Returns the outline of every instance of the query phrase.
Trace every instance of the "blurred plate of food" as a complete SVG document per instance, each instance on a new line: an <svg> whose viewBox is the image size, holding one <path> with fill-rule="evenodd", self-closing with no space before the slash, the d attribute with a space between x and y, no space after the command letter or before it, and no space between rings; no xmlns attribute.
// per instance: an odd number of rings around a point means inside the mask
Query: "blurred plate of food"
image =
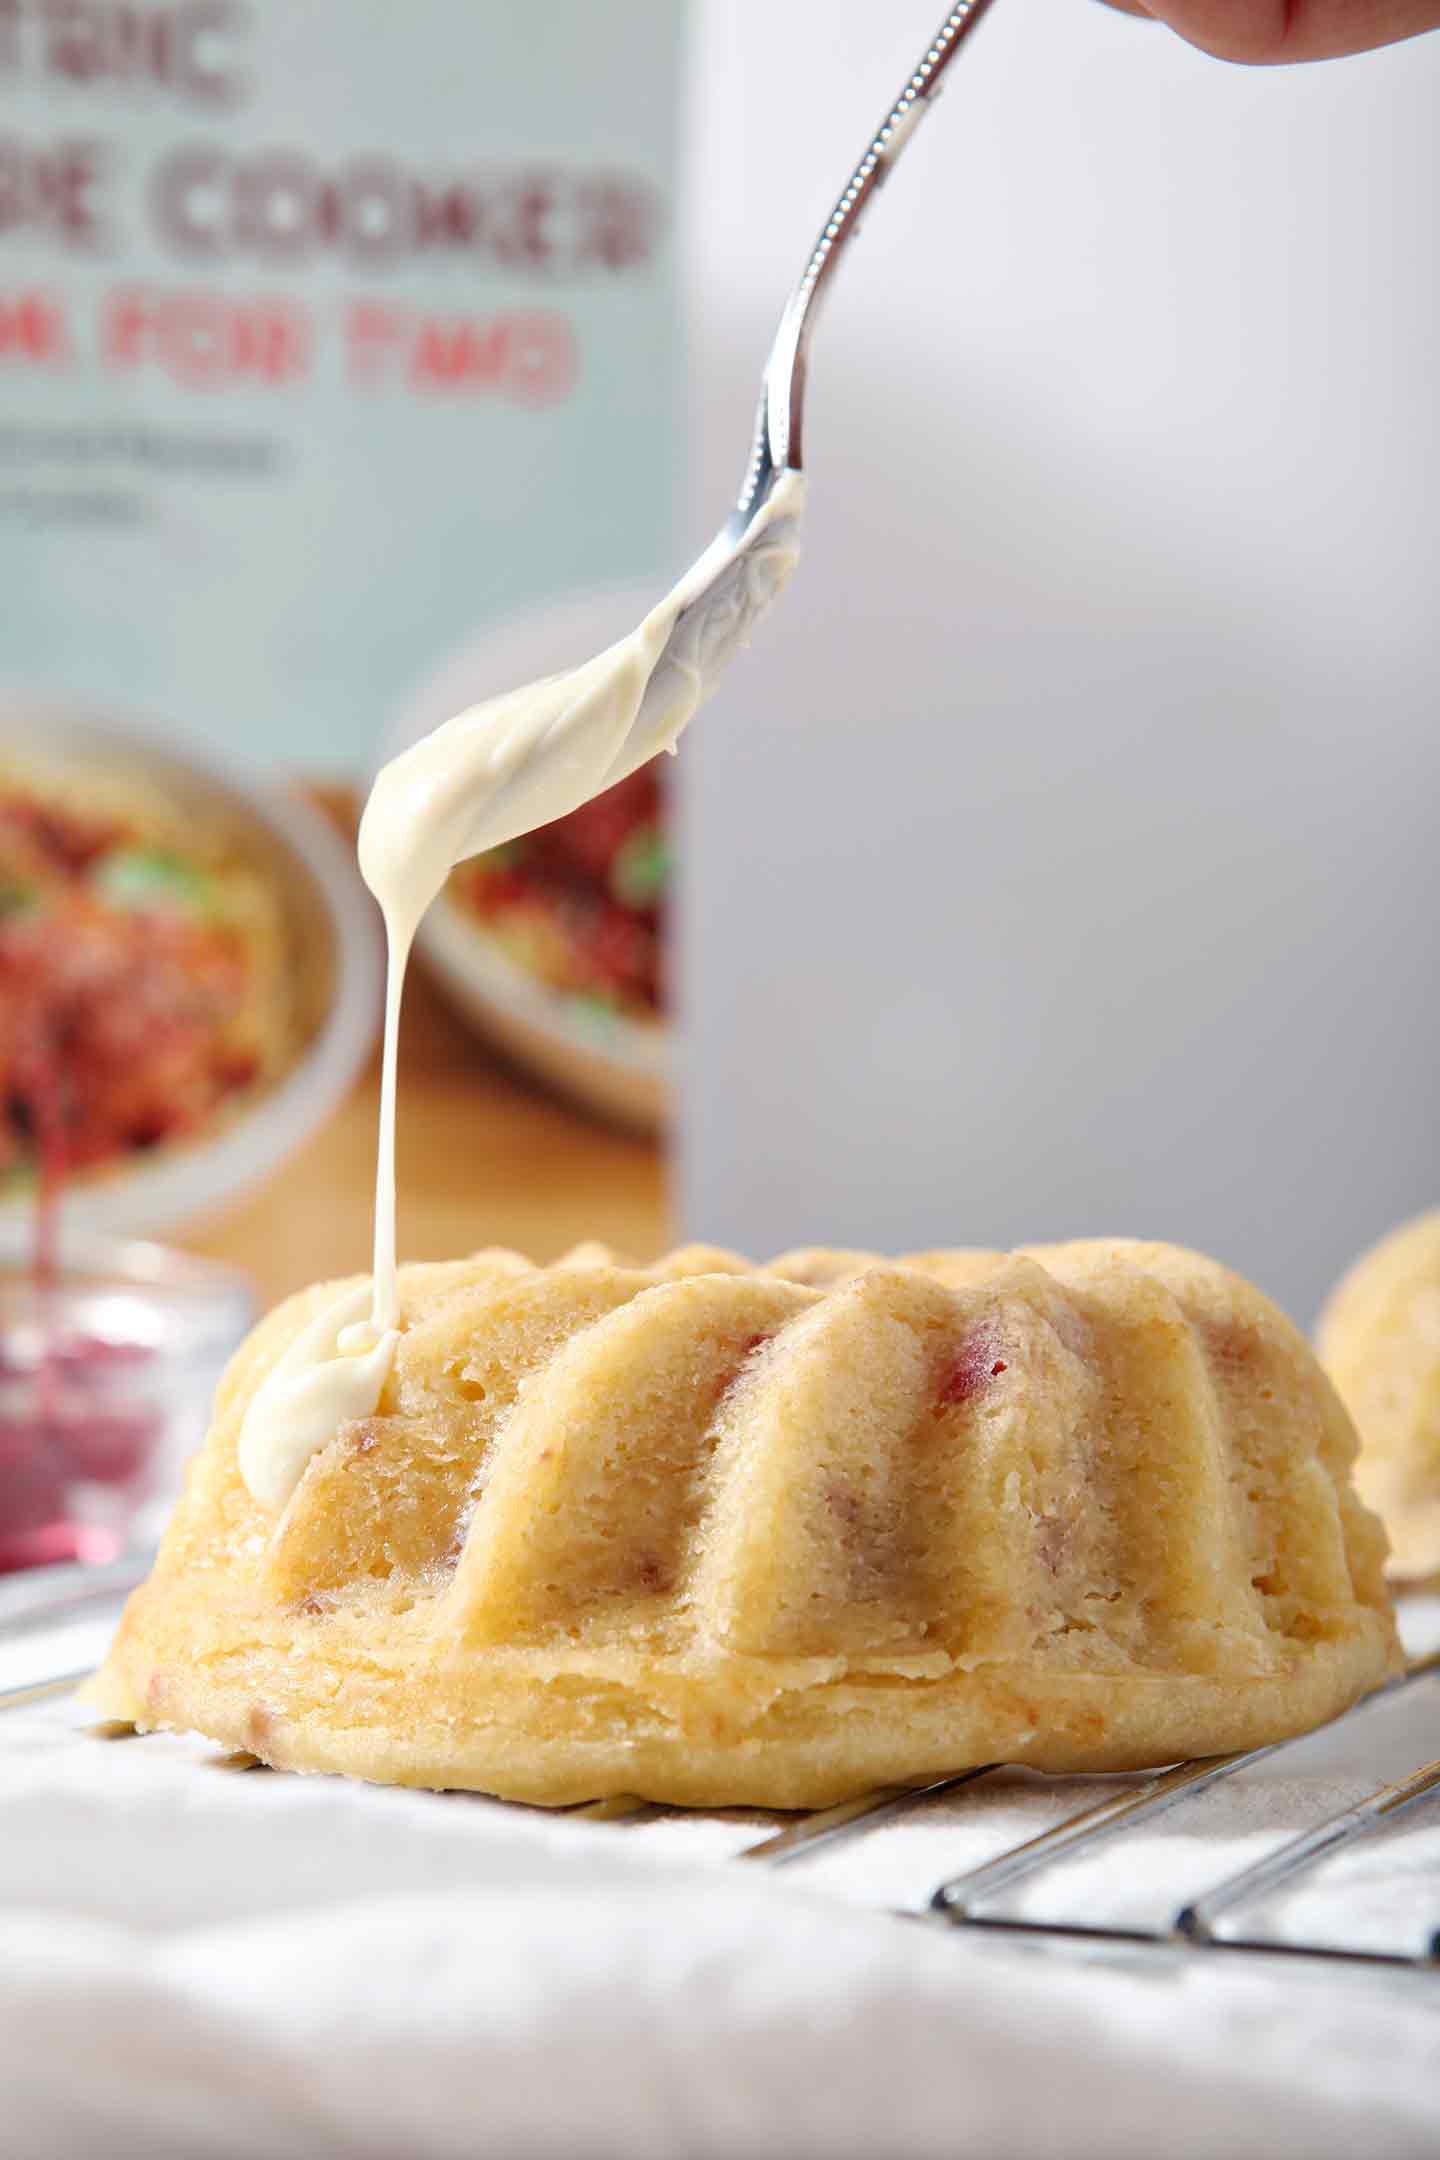
<svg viewBox="0 0 1440 2160"><path fill-rule="evenodd" d="M459 866L422 925L417 942L432 972L459 1011L508 1056L583 1106L635 1130L653 1132L664 1125L670 1100L672 1049L665 970L672 839L663 756L568 817ZM654 602L655 588L648 584L585 593L481 634L437 670L405 706L382 747L387 759L466 706L579 662L634 627Z"/></svg>
<svg viewBox="0 0 1440 2160"><path fill-rule="evenodd" d="M208 1213L273 1172L330 1114L353 1082L373 1043L382 972L376 922L346 846L317 810L232 770L221 758L76 709L0 695L0 1251L28 1249L39 1219L51 1235L148 1233Z"/></svg>

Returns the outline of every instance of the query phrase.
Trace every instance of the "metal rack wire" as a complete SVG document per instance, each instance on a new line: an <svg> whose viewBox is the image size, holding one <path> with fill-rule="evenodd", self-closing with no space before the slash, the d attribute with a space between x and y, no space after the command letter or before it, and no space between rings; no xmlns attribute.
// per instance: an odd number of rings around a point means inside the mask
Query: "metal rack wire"
<svg viewBox="0 0 1440 2160"><path fill-rule="evenodd" d="M1431 1929L1421 1947L1381 1947L1269 1936L1246 1929L1242 1915L1259 1899L1296 1886L1305 1875L1440 1791L1440 1761L1431 1761L1299 1833L1253 1864L1231 1872L1152 1926L1020 1916L996 1909L1000 1897L1155 1820L1260 1762L1281 1758L1299 1739L1238 1753L1174 1765L1119 1793L1113 1789L1034 1837L940 1883L925 1907L904 1914L942 1927L1077 1948L1165 1949L1194 1956L1241 1952L1294 1960L1322 1960L1362 1967L1419 1970L1440 1968L1440 1925ZM985 1765L920 1787L883 1789L816 1812L786 1818L736 1856L741 1863L777 1868L867 1836L939 1797L960 1794L1005 1766ZM0 1691L0 1712L65 1696L90 1675L73 1670ZM568 1811L595 1820L662 1818L678 1811L621 1797ZM1412 1662L1404 1672L1346 1714L1354 1718L1380 1697L1415 1688L1440 1673L1440 1650ZM254 1756L234 1751L212 1759L215 1767L240 1771L265 1768ZM109 1740L134 1734L134 1727L110 1725L95 1731Z"/></svg>

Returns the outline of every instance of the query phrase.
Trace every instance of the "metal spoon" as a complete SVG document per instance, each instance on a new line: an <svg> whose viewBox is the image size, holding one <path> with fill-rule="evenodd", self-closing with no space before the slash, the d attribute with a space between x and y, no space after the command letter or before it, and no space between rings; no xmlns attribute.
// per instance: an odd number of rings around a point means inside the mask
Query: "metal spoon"
<svg viewBox="0 0 1440 2160"><path fill-rule="evenodd" d="M749 637L793 560L797 517L764 515L782 474L802 472L802 426L810 341L821 301L847 241L858 231L862 211L890 173L942 83L945 71L992 1L968 0L948 11L836 201L786 305L765 367L750 457L736 507L687 576L696 589L680 613L654 671L624 755L624 770L632 770L663 744L653 721L673 700L675 671L711 680Z"/></svg>
<svg viewBox="0 0 1440 2160"><path fill-rule="evenodd" d="M992 1L967 0L950 9L844 187L812 250L803 273L786 304L764 372L751 456L737 505L725 529L733 541L739 539L770 492L777 474L783 469L802 470L802 423L810 341L821 300L846 241L859 230L862 211L892 170L942 83L946 70Z"/></svg>

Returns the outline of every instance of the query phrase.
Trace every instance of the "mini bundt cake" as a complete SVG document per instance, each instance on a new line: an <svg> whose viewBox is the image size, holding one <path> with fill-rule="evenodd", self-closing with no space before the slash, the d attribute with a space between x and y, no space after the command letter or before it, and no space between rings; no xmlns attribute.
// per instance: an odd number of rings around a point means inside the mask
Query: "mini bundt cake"
<svg viewBox="0 0 1440 2160"><path fill-rule="evenodd" d="M278 1518L250 1496L236 1461L245 1406L284 1349L343 1284L314 1288L272 1312L235 1356L150 1581L134 1595L95 1691L106 1713L147 1726L197 1730L279 1766L559 1804L623 1792L686 1805L811 1806L996 1760L1060 1771L1135 1767L1268 1742L1323 1722L1384 1677L1399 1656L1383 1577L1384 1535L1350 1489L1354 1431L1304 1340L1257 1291L1213 1262L1165 1244L1086 1242L1016 1253L929 1253L896 1263L857 1253L799 1252L757 1269L727 1254L692 1248L642 1271L589 1247L546 1269L504 1252L402 1271L403 1333L376 1415L344 1427L314 1455Z"/></svg>
<svg viewBox="0 0 1440 2160"><path fill-rule="evenodd" d="M1355 1478L1363 1497L1383 1518L1391 1543L1391 1571L1397 1579L1415 1581L1440 1572L1440 1209L1400 1226L1359 1259L1332 1293L1317 1332L1321 1358L1358 1428L1361 1443Z"/></svg>

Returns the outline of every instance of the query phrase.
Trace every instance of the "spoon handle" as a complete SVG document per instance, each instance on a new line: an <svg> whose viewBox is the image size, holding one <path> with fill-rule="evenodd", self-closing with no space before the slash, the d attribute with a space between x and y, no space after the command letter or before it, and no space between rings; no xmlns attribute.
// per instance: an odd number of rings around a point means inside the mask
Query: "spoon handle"
<svg viewBox="0 0 1440 2160"><path fill-rule="evenodd" d="M964 0L949 10L836 201L785 308L764 372L752 450L732 525L744 526L780 470L802 468L801 432L809 343L819 303L847 239L857 230L863 208L888 175L941 84L946 69L992 0Z"/></svg>

